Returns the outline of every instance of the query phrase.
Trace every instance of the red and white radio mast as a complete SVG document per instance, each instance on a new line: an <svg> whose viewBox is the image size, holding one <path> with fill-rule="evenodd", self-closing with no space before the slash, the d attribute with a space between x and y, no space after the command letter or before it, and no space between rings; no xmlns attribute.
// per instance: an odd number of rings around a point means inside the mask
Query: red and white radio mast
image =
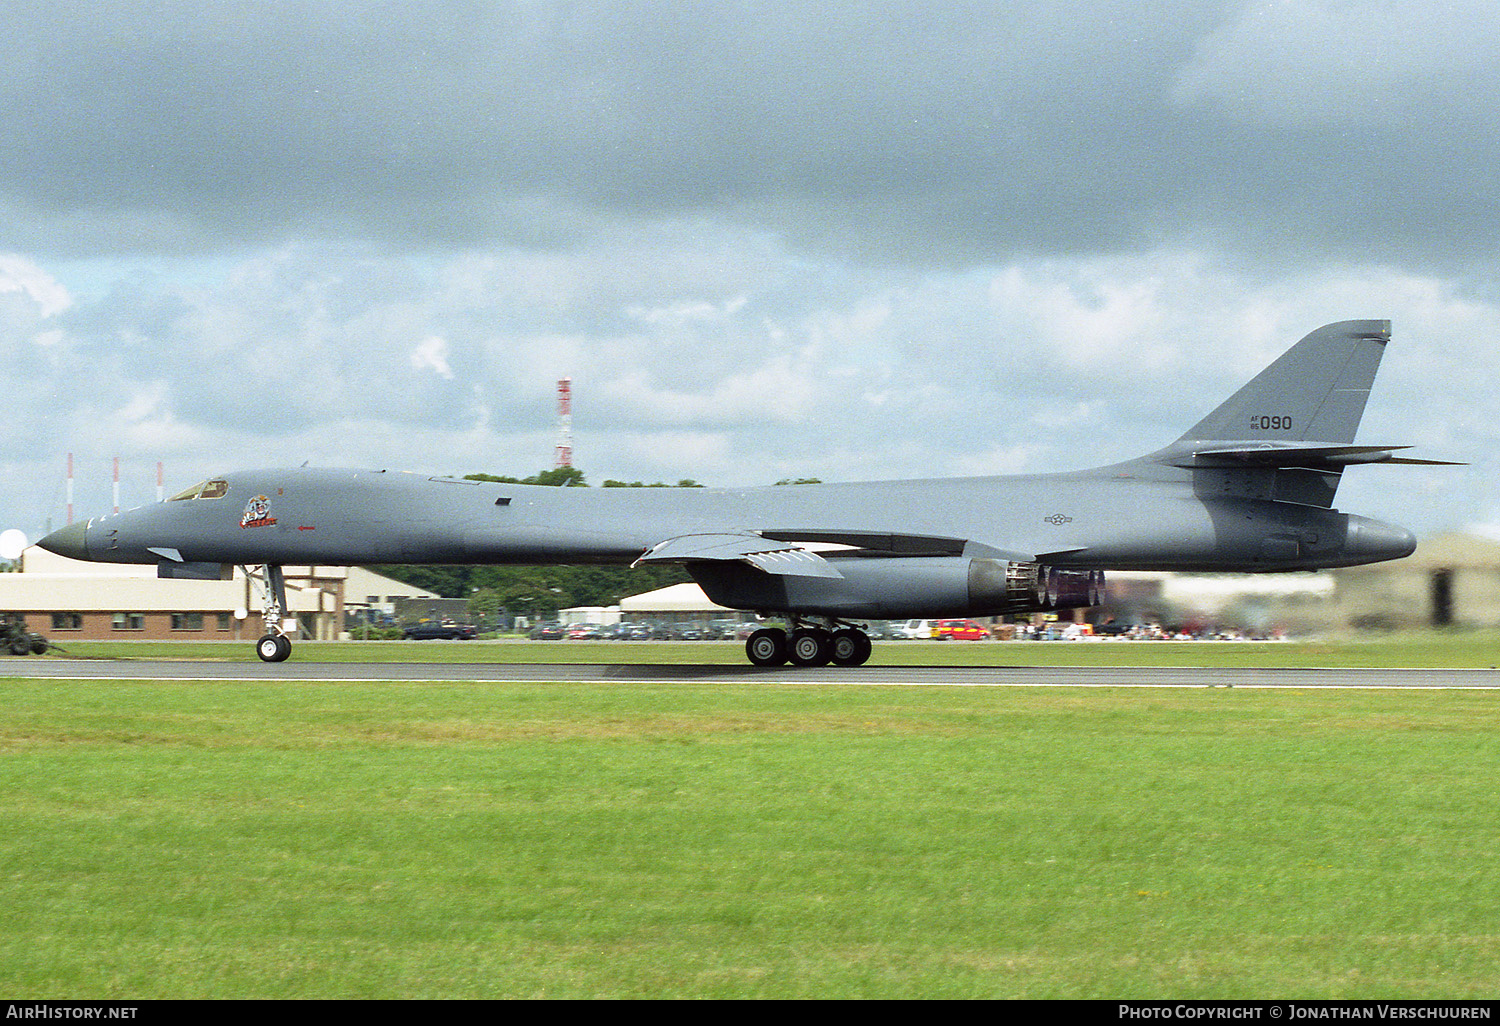
<svg viewBox="0 0 1500 1026"><path fill-rule="evenodd" d="M557 389L559 417L558 426L558 442L556 448L556 468L572 467L571 388L571 377L558 380Z"/></svg>

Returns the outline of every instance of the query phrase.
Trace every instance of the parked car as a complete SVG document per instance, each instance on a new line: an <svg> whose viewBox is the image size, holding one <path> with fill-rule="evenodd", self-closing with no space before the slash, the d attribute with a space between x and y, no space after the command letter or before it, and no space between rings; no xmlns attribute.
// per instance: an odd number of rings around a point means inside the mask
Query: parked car
<svg viewBox="0 0 1500 1026"><path fill-rule="evenodd" d="M471 624L460 624L453 621L422 621L415 624L406 625L403 629L403 638L407 640L471 640L477 638L478 628Z"/></svg>
<svg viewBox="0 0 1500 1026"><path fill-rule="evenodd" d="M545 623L537 626L530 631L528 637L532 640L563 640L566 636L566 630L560 623Z"/></svg>
<svg viewBox="0 0 1500 1026"><path fill-rule="evenodd" d="M929 639L934 636L932 630L935 621L920 619L913 619L905 621L894 621L891 636L897 639Z"/></svg>
<svg viewBox="0 0 1500 1026"><path fill-rule="evenodd" d="M988 640L991 636L990 629L972 620L964 619L938 620L932 629L932 637L947 640Z"/></svg>
<svg viewBox="0 0 1500 1026"><path fill-rule="evenodd" d="M575 624L567 629L567 640L599 640L603 636L599 626L592 624Z"/></svg>

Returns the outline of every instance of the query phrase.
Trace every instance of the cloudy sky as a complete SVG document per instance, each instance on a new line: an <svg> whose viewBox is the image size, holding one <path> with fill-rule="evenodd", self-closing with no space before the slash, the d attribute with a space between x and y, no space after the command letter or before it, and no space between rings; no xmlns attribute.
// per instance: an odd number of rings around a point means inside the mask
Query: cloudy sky
<svg viewBox="0 0 1500 1026"><path fill-rule="evenodd" d="M1421 533L1500 521L1494 380L1500 327L1500 7L1491 0L1414 4L1408 0L875 2L187 2L92 0L12 8L0 37L0 462L0 526L37 533L64 520L66 453L76 454L78 516L108 511L112 458L120 458L125 506L154 499L158 460L172 492L220 470L291 463L526 475L553 465L556 379L573 378L575 463L590 479L695 480L720 485L1072 469L1130 457L1169 442L1303 334L1334 319L1391 318L1396 329L1359 438L1471 466L1356 469L1346 476L1340 507L1406 523Z"/></svg>

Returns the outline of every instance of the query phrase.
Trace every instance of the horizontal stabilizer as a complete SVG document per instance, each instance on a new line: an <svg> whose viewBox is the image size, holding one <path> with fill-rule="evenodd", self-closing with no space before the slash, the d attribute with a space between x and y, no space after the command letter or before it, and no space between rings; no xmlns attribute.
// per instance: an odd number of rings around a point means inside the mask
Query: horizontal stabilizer
<svg viewBox="0 0 1500 1026"><path fill-rule="evenodd" d="M1175 465L1189 467L1218 466L1315 467L1343 467L1356 464L1386 463L1420 465L1462 465L1451 462L1398 457L1393 453L1411 446L1383 446L1351 445L1311 442L1307 443L1281 443L1264 442L1241 445L1219 446L1197 449L1172 461Z"/></svg>
<svg viewBox="0 0 1500 1026"><path fill-rule="evenodd" d="M843 575L822 557L795 543L773 541L753 533L712 533L677 536L654 545L635 561L634 565L645 563L709 561L737 561L746 563L770 574L801 577L839 578Z"/></svg>

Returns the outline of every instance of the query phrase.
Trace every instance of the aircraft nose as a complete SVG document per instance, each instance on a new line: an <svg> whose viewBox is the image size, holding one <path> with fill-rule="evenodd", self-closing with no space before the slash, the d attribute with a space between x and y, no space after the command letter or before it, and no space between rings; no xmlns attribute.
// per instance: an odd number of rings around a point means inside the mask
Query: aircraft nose
<svg viewBox="0 0 1500 1026"><path fill-rule="evenodd" d="M1416 540L1412 532L1400 526L1366 518L1350 517L1345 547L1346 552L1367 561L1398 559L1410 555L1416 549Z"/></svg>
<svg viewBox="0 0 1500 1026"><path fill-rule="evenodd" d="M79 521L53 532L40 540L37 544L53 553L76 560L86 560L90 558L87 547L87 521Z"/></svg>

